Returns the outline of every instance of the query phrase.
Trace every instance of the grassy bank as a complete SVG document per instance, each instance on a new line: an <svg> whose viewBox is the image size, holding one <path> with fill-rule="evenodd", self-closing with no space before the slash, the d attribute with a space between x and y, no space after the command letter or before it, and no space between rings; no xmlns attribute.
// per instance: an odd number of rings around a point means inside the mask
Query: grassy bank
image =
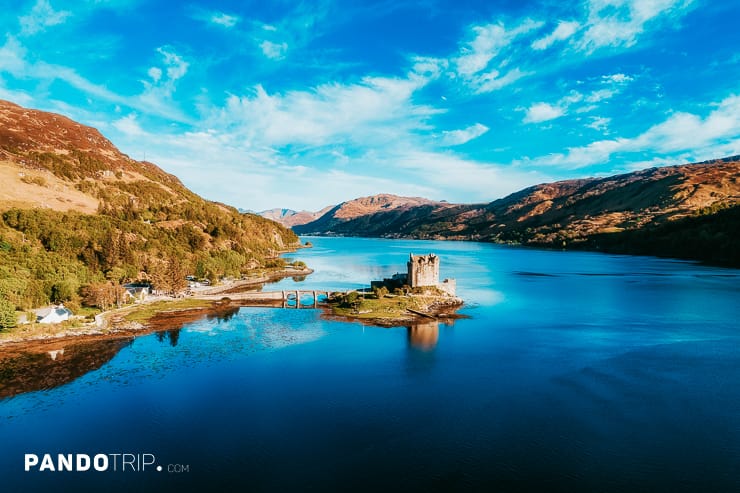
<svg viewBox="0 0 740 493"><path fill-rule="evenodd" d="M126 322L133 322L145 324L151 319L159 313L169 311L177 311L193 309L202 309L209 308L213 303L212 301L190 298L187 299L171 300L163 300L152 303L139 305L133 310L122 317Z"/></svg>
<svg viewBox="0 0 740 493"><path fill-rule="evenodd" d="M332 315L368 321L376 321L383 325L419 320L419 315L409 311L411 310L435 316L443 312L450 312L462 305L462 301L457 298L448 296L432 295L387 295L381 298L371 294L348 293L344 295L339 295L328 302Z"/></svg>

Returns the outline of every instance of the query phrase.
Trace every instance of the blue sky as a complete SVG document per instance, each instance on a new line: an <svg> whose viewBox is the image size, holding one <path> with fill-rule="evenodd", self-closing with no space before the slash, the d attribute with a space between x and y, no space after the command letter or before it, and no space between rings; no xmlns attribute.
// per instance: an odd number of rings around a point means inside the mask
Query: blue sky
<svg viewBox="0 0 740 493"><path fill-rule="evenodd" d="M740 154L740 2L700 0L469 1L235 1L183 2L132 0L14 0L0 14L0 97L26 106L58 112L97 128L131 158L154 161L204 197L255 210L277 207L314 210L352 198L381 192L460 202L487 202L536 183L560 179L603 175Z"/></svg>

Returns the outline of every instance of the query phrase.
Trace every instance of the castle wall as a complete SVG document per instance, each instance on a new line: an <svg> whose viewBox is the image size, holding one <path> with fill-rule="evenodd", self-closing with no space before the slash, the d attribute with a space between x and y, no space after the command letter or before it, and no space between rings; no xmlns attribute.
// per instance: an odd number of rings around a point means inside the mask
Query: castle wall
<svg viewBox="0 0 740 493"><path fill-rule="evenodd" d="M407 264L408 272L408 281L410 287L435 286L439 285L439 257L433 254L425 255L415 255L411 254Z"/></svg>
<svg viewBox="0 0 740 493"><path fill-rule="evenodd" d="M452 296L456 296L456 279L446 279L437 285L439 289L440 289Z"/></svg>

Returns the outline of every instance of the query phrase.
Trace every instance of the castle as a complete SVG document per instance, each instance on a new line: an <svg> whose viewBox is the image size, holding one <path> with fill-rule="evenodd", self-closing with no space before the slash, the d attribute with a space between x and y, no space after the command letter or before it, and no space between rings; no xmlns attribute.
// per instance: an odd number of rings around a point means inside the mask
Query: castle
<svg viewBox="0 0 740 493"><path fill-rule="evenodd" d="M435 286L439 283L439 257L431 253L428 255L417 255L411 254L407 266L407 282L410 287Z"/></svg>
<svg viewBox="0 0 740 493"><path fill-rule="evenodd" d="M439 278L440 258L436 255L431 253L427 255L417 255L411 254L407 263L407 274L395 274L392 278L381 281L373 281L372 285L378 287L383 285L393 287L400 287L407 284L410 288L435 287L455 297L456 285L455 279L446 279L440 283Z"/></svg>

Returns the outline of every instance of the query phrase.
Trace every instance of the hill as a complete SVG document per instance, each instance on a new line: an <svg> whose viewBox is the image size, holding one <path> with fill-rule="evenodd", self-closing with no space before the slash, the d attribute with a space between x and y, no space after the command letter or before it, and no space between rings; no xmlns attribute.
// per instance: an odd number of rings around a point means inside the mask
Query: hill
<svg viewBox="0 0 740 493"><path fill-rule="evenodd" d="M457 205L430 203L389 210L376 210L341 221L323 217L294 230L301 233L487 241L559 248L603 249L614 252L653 254L707 260L738 266L737 255L729 252L740 250L740 237L729 228L732 211L740 205L740 156L702 163L656 168L610 177L570 180L533 186L487 204ZM687 235L683 228L699 228L706 233L700 241L687 242L678 239ZM661 241L650 241L648 236L661 237Z"/></svg>
<svg viewBox="0 0 740 493"><path fill-rule="evenodd" d="M278 208L264 211L257 213L261 216L277 222L287 227L299 226L313 221L320 217L333 207L329 206L317 212L303 211L296 211L289 209L284 209Z"/></svg>
<svg viewBox="0 0 740 493"><path fill-rule="evenodd" d="M398 220L410 213L415 217L419 215L425 215L434 210L450 207L447 203L416 197L402 197L390 194L381 194L373 196L364 197L344 202L336 206L325 208L320 216L312 222L294 226L293 230L300 234L341 234L365 236L381 236L387 232L392 232L404 229L406 224ZM379 222L373 223L370 218Z"/></svg>
<svg viewBox="0 0 740 493"><path fill-rule="evenodd" d="M80 124L60 115L23 108L6 101L0 101L0 175L3 185L0 195L0 300L23 310L53 301L64 301L74 305L85 299L85 288L96 283L117 283L139 279L152 279L162 290L173 290L183 284L186 273L214 279L224 275L238 275L252 268L270 267L280 262L276 254L299 244L295 234L281 225L253 214L240 214L235 208L205 200L186 188L176 177L147 162L135 161L121 152L95 129Z"/></svg>

